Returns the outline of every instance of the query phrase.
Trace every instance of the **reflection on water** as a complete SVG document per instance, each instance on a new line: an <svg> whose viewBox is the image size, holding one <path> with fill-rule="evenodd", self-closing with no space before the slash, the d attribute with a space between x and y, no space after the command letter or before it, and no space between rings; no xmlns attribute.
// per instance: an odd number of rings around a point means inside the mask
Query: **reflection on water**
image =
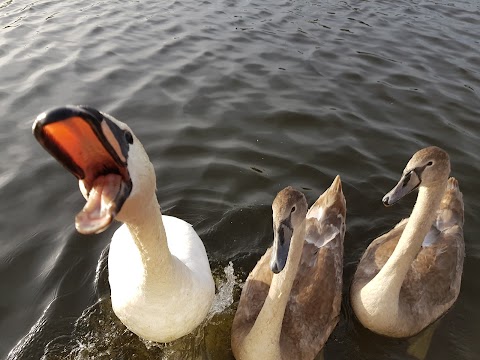
<svg viewBox="0 0 480 360"><path fill-rule="evenodd" d="M121 326L112 315L108 300L109 291L105 273L105 255L114 227L95 237L76 234L73 225L74 215L85 205L74 179L41 149L30 133L35 115L51 107L72 103L92 105L128 123L145 146L157 173L157 195L164 213L190 221L204 241L216 278L226 282L223 270L232 261L237 282L242 282L271 242L271 202L278 191L289 184L303 190L311 204L340 173L348 206L345 245L344 294L340 322L325 347L325 359L383 360L411 358L412 349L424 348L428 360L468 360L478 358L479 295L476 274L480 269L480 246L477 241L480 200L477 189L480 159L478 130L480 82L479 2L475 0L444 1L416 0L383 1L187 0L103 1L0 1L0 294L0 358L5 358L18 341L10 359L71 358L108 358L113 346L121 359L163 357L165 352L191 359L190 354L167 347L146 346ZM420 340L412 347L409 341L382 338L362 328L351 313L348 291L359 258L371 240L394 225L411 210L413 198L386 210L381 203L382 196L395 184L406 161L418 148L438 144L450 153L453 172L464 194L466 255L461 294L456 304L438 323L429 343ZM234 303L212 317L198 337L177 346L199 343L198 358L230 359L229 328L240 292L237 285L233 290Z"/></svg>

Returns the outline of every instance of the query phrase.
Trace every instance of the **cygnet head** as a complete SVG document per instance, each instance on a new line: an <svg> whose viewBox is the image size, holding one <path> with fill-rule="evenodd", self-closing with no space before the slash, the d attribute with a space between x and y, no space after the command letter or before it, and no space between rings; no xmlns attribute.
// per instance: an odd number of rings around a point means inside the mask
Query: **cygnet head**
<svg viewBox="0 0 480 360"><path fill-rule="evenodd" d="M308 206L304 194L291 187L287 187L278 193L272 205L273 215L273 225L274 239L272 252L272 256L270 264L271 270L275 273L282 271L286 264L294 232L298 230L302 226L306 216ZM300 239L302 242L304 239Z"/></svg>
<svg viewBox="0 0 480 360"><path fill-rule="evenodd" d="M80 191L88 202L76 218L76 227L78 231L85 234L100 233L110 226L114 218L124 222L136 214L137 210L155 195L156 181L153 167L142 145L128 126L109 115L90 107L69 105L44 112L38 116L33 125L33 134L45 149L79 180Z"/></svg>
<svg viewBox="0 0 480 360"><path fill-rule="evenodd" d="M390 206L415 189L421 187L433 187L446 184L450 171L450 163L448 154L442 149L436 146L432 146L420 150L414 154L406 166L398 183L390 192L386 194L382 200L385 206Z"/></svg>

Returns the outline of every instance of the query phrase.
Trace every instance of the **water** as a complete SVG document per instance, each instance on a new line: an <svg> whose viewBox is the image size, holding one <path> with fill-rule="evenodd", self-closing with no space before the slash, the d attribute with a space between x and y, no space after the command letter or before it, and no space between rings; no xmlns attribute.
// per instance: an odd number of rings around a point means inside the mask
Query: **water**
<svg viewBox="0 0 480 360"><path fill-rule="evenodd" d="M35 115L50 107L71 103L92 105L128 123L143 143L156 169L158 196L164 212L190 221L203 239L218 281L224 280L223 270L231 261L239 283L243 280L272 240L270 206L276 192L289 184L303 190L311 203L340 173L347 201L347 232L345 240L344 299L340 321L325 348L324 359L412 359L410 341L385 339L366 330L353 318L347 292L356 264L369 242L410 212L414 196L387 210L381 203L382 196L395 184L407 160L417 149L435 143L450 152L453 175L457 177L465 197L465 228L466 254L462 290L455 306L435 325L426 359L479 359L480 298L477 274L480 270L480 246L477 242L479 205L478 178L480 160L478 123L480 118L480 5L476 0L454 1L248 1L244 0L204 1L27 1L0 1L0 199L0 358L4 358L23 337L22 346L16 348L17 359L64 358L66 352L87 357L85 348L97 353L97 359L108 359L108 346L96 340L104 340L125 351L116 358L159 359L165 350L146 346L116 323L108 307L108 286L95 269L115 227L96 237L76 234L72 220L84 203L74 179L40 148L29 131ZM200 336L199 355L172 348L170 353L189 358L231 359L228 336L235 303L213 318ZM98 319L111 327L101 336L93 333L87 320ZM418 339L420 353L428 348ZM238 286L233 300L240 296Z"/></svg>

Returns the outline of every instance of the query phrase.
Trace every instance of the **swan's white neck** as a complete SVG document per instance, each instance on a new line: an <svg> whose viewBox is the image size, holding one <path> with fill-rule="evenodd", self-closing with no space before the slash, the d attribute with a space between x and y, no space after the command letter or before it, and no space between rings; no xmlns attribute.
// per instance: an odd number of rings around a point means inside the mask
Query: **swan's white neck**
<svg viewBox="0 0 480 360"><path fill-rule="evenodd" d="M363 317L366 324L372 329L381 328L383 333L395 332L409 320L408 314L403 314L399 305L399 297L401 288L406 275L418 253L425 237L431 227L446 188L446 180L433 187L420 187L416 203L406 226L391 256L376 276L360 290L360 295L362 306L359 316Z"/></svg>
<svg viewBox="0 0 480 360"><path fill-rule="evenodd" d="M135 213L130 207L128 215L123 219L127 222L116 231L111 241L109 257L109 277L113 310L125 326L144 339L160 342L168 342L190 333L205 319L212 302L214 294L214 285L206 253L203 244L191 225L177 218L162 215L154 193L152 198L135 207Z"/></svg>
<svg viewBox="0 0 480 360"><path fill-rule="evenodd" d="M154 194L148 202L139 207L135 215L129 216L128 221L125 223L137 248L138 248L147 281L153 276L155 281L160 274L165 279L171 278L171 273L173 269L173 260L168 247L167 237L163 222L159 204Z"/></svg>
<svg viewBox="0 0 480 360"><path fill-rule="evenodd" d="M287 262L283 271L273 276L269 291L262 308L252 328L244 340L242 348L244 355L242 359L278 360L282 358L281 355L280 338L285 310L297 272L302 253L305 236L305 222L304 220L298 230L293 233L289 252Z"/></svg>

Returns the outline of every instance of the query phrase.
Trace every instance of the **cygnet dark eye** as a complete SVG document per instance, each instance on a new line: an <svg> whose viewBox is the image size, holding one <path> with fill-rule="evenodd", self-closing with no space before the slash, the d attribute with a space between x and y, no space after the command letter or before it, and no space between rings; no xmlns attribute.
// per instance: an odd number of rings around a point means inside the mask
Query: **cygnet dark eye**
<svg viewBox="0 0 480 360"><path fill-rule="evenodd" d="M430 160L427 164L427 166L429 166L433 165L433 162L431 161Z"/></svg>
<svg viewBox="0 0 480 360"><path fill-rule="evenodd" d="M291 210L291 213L295 212L296 208L294 205Z"/></svg>
<svg viewBox="0 0 480 360"><path fill-rule="evenodd" d="M128 131L125 131L125 138L128 143L131 144L133 143L133 138L132 134Z"/></svg>

